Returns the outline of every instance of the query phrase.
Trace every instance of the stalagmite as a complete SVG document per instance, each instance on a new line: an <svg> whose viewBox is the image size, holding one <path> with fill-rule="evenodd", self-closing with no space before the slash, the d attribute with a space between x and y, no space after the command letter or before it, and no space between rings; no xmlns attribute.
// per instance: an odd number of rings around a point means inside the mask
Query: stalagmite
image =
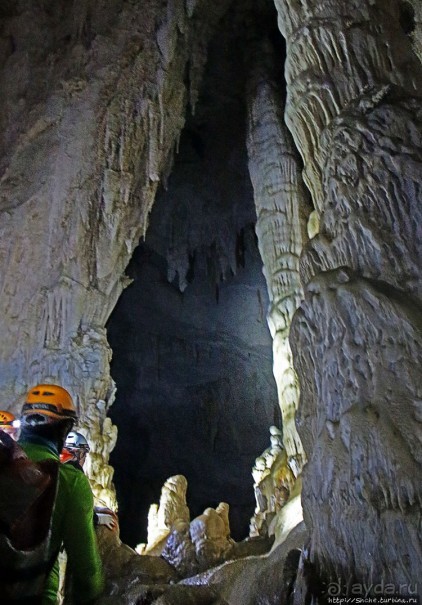
<svg viewBox="0 0 422 605"><path fill-rule="evenodd" d="M410 594L422 576L421 480L422 254L422 9L420 0L276 0L279 27L286 39L287 100L278 85L270 43L254 44L244 52L251 70L247 93L249 174L253 184L258 221L256 228L271 302L268 318L274 340L274 368L282 413L284 450L273 445L255 462L254 475L259 512L274 514L278 506L273 471L288 470L299 479L273 526L275 541L270 554L227 561L241 551L248 554L262 538L237 546L230 540L227 504L208 509L191 523L185 504L185 482L175 481L182 509L153 509L150 517L158 533L163 530L167 559L138 555L100 527L99 536L109 577L102 605L149 602L206 605L302 604L319 602L318 590L377 589L387 586ZM107 463L118 434L107 415L115 397L106 324L124 288L130 283L124 271L146 229L160 184L166 184L188 112L199 111L199 91L211 41L219 29L219 18L227 12L237 26L255 28L252 17L273 8L271 2L218 0L34 2L4 0L0 8L0 390L4 407L18 412L28 387L38 382L60 383L71 392L79 412L79 426L92 448L86 467L96 498L114 508L113 470ZM186 229L188 206L180 204L181 215L168 222L180 235L180 247L162 243L180 306L185 302L194 251L213 246L210 274L218 298L218 281L242 268L242 235L253 233L252 219L237 230L240 202L216 237L209 221L193 247ZM258 379L254 381L254 409L243 415L243 400L230 387L221 407L211 399L200 419L214 430L212 444L224 448L230 440L223 412L230 406L254 439L252 418L262 414ZM172 351L191 346L192 366L211 365L212 342L199 349L183 340ZM151 343L158 377L162 371L159 335ZM238 308L225 319L239 329L246 316ZM213 40L215 46L233 48L227 35ZM215 135L231 142L230 133L216 127ZM241 339L233 338L241 356L248 356ZM239 198L250 191L250 182L239 184ZM176 586L182 575L206 571ZM229 484L232 457L222 477ZM237 383L243 380L238 365L232 372ZM259 356L250 361L259 376ZM302 480L303 526L299 494ZM287 486L293 477L279 473Z"/></svg>
<svg viewBox="0 0 422 605"><path fill-rule="evenodd" d="M162 549L166 539L169 535L173 525L177 522L190 522L190 513L186 502L187 480L183 475L177 475L166 480L161 492L159 505L152 504L149 511L148 520L148 541L146 545L139 545L136 550L141 553L160 552Z"/></svg>
<svg viewBox="0 0 422 605"><path fill-rule="evenodd" d="M252 472L254 480L254 488L256 503L255 514L251 519L249 536L273 535L272 521L288 501L291 491L295 483L295 476L289 465L286 451L282 443L282 432L274 425L270 429L271 437L271 446L264 451L256 460Z"/></svg>

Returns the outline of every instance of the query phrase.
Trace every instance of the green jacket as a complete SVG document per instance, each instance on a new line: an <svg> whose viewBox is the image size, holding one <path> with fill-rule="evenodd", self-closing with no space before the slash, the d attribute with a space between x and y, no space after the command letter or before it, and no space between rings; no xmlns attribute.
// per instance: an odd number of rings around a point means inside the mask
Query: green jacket
<svg viewBox="0 0 422 605"><path fill-rule="evenodd" d="M101 594L104 582L102 567L97 545L93 522L93 496L88 480L84 474L71 465L60 464L57 495L53 515L52 526L51 555L58 552L63 544L68 559L67 568L72 575L73 597L76 603L81 604L89 602ZM19 443L30 459L36 462L47 459L53 459L59 461L59 456L53 445L45 440L36 440L32 441L20 441ZM43 600L43 605L48 605L57 603L58 577L56 565L48 580Z"/></svg>

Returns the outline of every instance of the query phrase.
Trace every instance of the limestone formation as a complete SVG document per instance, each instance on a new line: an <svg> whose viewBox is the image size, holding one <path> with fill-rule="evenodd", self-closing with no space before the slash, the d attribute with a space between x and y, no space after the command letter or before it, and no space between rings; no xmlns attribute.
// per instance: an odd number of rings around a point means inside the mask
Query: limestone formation
<svg viewBox="0 0 422 605"><path fill-rule="evenodd" d="M417 513L422 492L419 449L420 418L419 403L421 344L421 222L420 183L422 173L421 66L401 25L399 4L391 1L325 2L278 1L279 21L287 41L287 120L304 161L304 174L320 219L319 233L309 242L301 261L301 274L307 297L293 320L291 342L302 391L299 413L299 430L309 462L304 472L303 515L312 535L307 560L322 577L345 583L388 583L407 592L411 582L422 576L422 536Z"/></svg>
<svg viewBox="0 0 422 605"><path fill-rule="evenodd" d="M231 539L228 517L228 505L221 502L216 509L207 508L203 514L188 522L178 521L174 525L162 553L162 557L174 567L182 577L188 577L215 566L229 558L235 542Z"/></svg>
<svg viewBox="0 0 422 605"><path fill-rule="evenodd" d="M186 502L187 481L183 474L168 478L162 489L159 506L152 504L148 515L148 541L146 545L139 545L136 550L143 554L161 552L166 540L175 524L180 522L185 523L189 523L190 519L190 512Z"/></svg>
<svg viewBox="0 0 422 605"><path fill-rule="evenodd" d="M177 520L161 556L140 555L120 541L118 528L113 531L101 526L97 528L97 536L106 576L106 588L104 594L99 600L99 605L112 605L116 603L131 605L135 603L184 605L189 602L195 605L254 605L263 597L265 602L286 605L289 601L298 569L298 561L301 554L300 546L307 540L306 530L292 509L300 496L300 488L296 484L294 493L282 511L286 511L283 533L279 535L273 550L269 552L270 542L260 539L248 539L239 544L231 541L228 517L229 509L227 504L221 503L215 510L210 508L190 523ZM70 596L66 595L65 605Z"/></svg>
<svg viewBox="0 0 422 605"><path fill-rule="evenodd" d="M134 597L139 598L146 590L152 591L154 586L170 584L176 582L178 577L175 570L161 558L147 555L142 556L121 542L117 532L111 531L104 527L97 527L97 536L106 578L106 585L104 593L104 600L101 598L101 605L108 603L133 603ZM157 597L163 590L157 590Z"/></svg>
<svg viewBox="0 0 422 605"><path fill-rule="evenodd" d="M190 513L186 503L187 482L185 476L180 475L167 479L162 489L159 507L154 503L150 509L148 524L148 544L139 544L136 550L140 555L160 556L176 570L180 577L189 577L214 566L231 557L236 558L264 552L269 548L271 543L267 541L252 541L244 543L235 543L230 534L229 507L228 503L220 503L215 509L207 508L204 513L190 521Z"/></svg>
<svg viewBox="0 0 422 605"><path fill-rule="evenodd" d="M87 0L72 4L60 0L52 5L25 2L17 4L6 2L1 10L1 42L0 191L1 235L0 241L1 311L0 387L8 407L17 410L28 387L38 382L60 382L74 396L91 448L90 477L101 500L113 501L112 470L106 466L115 430L103 422L113 401L114 387L109 374L110 351L103 326L127 282L124 271L140 236L146 233L148 215L160 180L168 174L188 103L194 106L206 53L205 49L216 22L228 4L223 0L217 2L172 0L165 4L153 0L140 4L122 0L108 0L100 5Z"/></svg>
<svg viewBox="0 0 422 605"><path fill-rule="evenodd" d="M164 486L160 507L169 524L173 514L172 530L159 552L157 546L152 546L147 554L139 554L121 542L118 528L113 531L101 526L97 528L97 535L106 578L106 590L98 605L110 605L118 599L120 603L183 603L223 605L230 602L223 599L224 583L230 580L231 575L224 572L218 576L218 582L210 582L216 586L207 587L203 580L205 576L197 575L210 570L211 578L215 574L211 569L224 562L243 559L253 560L268 552L271 544L268 540L256 539L249 539L237 544L230 538L229 509L227 503L220 503L216 509L209 508L191 522L182 520L186 514L185 507L186 479L182 476L170 478ZM236 567L236 573L247 573L248 563ZM296 517L294 524L285 530L284 540L299 522ZM180 581L184 578L194 578L185 584ZM174 511L181 510L180 516Z"/></svg>
<svg viewBox="0 0 422 605"><path fill-rule="evenodd" d="M220 596L230 605L256 605L260 603L271 605L290 605L295 591L295 582L302 552L303 544L307 542L307 533L303 523L292 528L286 535L281 545L277 545L266 555L248 557L243 559L228 561L220 566L181 582L184 585L194 586L203 585L215 588Z"/></svg>
<svg viewBox="0 0 422 605"><path fill-rule="evenodd" d="M241 19L240 6L245 3L237 0L238 11L234 5L219 23L218 31L208 50L208 59L194 116L188 114L166 189L161 188L154 202L145 239L135 251L127 270L133 282L122 294L108 322L108 338L113 351L112 374L119 388L110 415L119 428L119 438L112 456L116 487L123 506L128 503L121 525L123 539L145 541L145 520L151 501L157 502L163 481L175 472L183 472L190 480L189 500L192 513L198 516L210 502L230 502L232 535L239 541L246 536L254 502L249 473L254 459L267 445L268 426L280 422L276 387L272 372L272 343L266 320L268 299L254 227L256 216L252 187L249 179L245 138L246 103L243 89L249 68L243 66L245 27L235 23ZM137 463L127 469L127 457L136 457ZM162 443L176 443L174 447L163 449ZM143 488L133 491L134 481Z"/></svg>
<svg viewBox="0 0 422 605"><path fill-rule="evenodd" d="M296 476L300 473L305 459L302 445L295 426L295 414L299 399L298 383L293 369L291 352L288 337L292 318L303 297L299 274L299 257L306 239L307 216L310 212L308 195L302 183L299 160L294 146L283 119L283 102L278 84L274 78L276 58L268 40L255 49L248 90L249 120L248 149L250 174L253 185L257 219L256 229L270 301L268 321L273 339L273 363L283 421L283 442L287 452L289 463Z"/></svg>
<svg viewBox="0 0 422 605"><path fill-rule="evenodd" d="M287 49L285 106L270 75L268 47L258 46L247 93L249 108L249 167L258 213L257 229L272 304L268 318L273 330L275 368L284 423L283 436L289 464L297 475L304 466L302 502L306 529L286 519L300 510L297 490L274 521L275 545L269 555L236 560L208 569L236 552L228 533L226 509L210 509L191 523L176 519L163 552L173 566L157 557L142 557L122 547L117 538L105 555L110 581L103 603L181 603L245 605L286 605L322 602L317 591L334 579L342 590L346 585L371 586L389 583L409 593L422 576L421 372L422 164L422 11L419 0L274 0ZM3 1L0 10L0 306L1 312L0 387L7 408L19 410L27 387L37 382L59 382L73 394L91 451L87 469L97 498L115 506L109 455L117 436L106 416L115 395L105 323L128 281L124 271L141 236L145 234L159 183L167 181L188 105L194 111L209 42L231 0L149 0L141 3L128 0L31 2ZM175 253L169 275L186 275L187 267ZM299 151L312 204L307 201L295 148ZM271 489L265 485L257 497L271 501ZM170 583L204 569L208 570L175 586ZM282 109L292 140L283 126Z"/></svg>
<svg viewBox="0 0 422 605"><path fill-rule="evenodd" d="M257 507L254 516L251 520L250 531L250 537L271 535L270 526L274 518L288 500L295 481L295 476L288 463L287 454L282 443L282 432L273 425L270 429L271 437L271 446L264 451L262 455L258 457L252 470L254 481L254 489Z"/></svg>

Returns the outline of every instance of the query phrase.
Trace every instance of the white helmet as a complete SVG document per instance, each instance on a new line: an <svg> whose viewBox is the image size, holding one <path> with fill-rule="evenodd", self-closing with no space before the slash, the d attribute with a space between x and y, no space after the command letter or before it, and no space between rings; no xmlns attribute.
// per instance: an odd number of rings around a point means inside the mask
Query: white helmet
<svg viewBox="0 0 422 605"><path fill-rule="evenodd" d="M89 452L90 448L88 443L85 437L81 433L74 431L68 433L65 443L65 447L69 449L80 449Z"/></svg>

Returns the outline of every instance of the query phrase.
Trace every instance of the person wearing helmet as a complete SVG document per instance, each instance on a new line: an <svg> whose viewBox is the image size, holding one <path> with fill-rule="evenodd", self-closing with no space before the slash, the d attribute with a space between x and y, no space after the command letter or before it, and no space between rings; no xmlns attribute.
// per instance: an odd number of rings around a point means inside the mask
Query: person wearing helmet
<svg viewBox="0 0 422 605"><path fill-rule="evenodd" d="M20 425L20 420L16 419L15 415L10 412L6 411L0 411L0 429L12 437L16 441L18 438L19 429Z"/></svg>
<svg viewBox="0 0 422 605"><path fill-rule="evenodd" d="M70 462L78 466L82 470L86 460L87 454L89 453L90 449L89 445L85 437L80 433L72 430L67 436L65 442L64 447L60 455L61 462L66 463Z"/></svg>
<svg viewBox="0 0 422 605"><path fill-rule="evenodd" d="M30 389L22 409L20 445L30 459L36 462L47 460L57 461L58 473L58 481L56 497L52 516L51 539L49 550L50 572L40 601L33 601L42 605L57 604L57 593L59 584L57 558L59 551L63 545L67 555L69 568L73 577L72 588L73 603L80 605L93 602L102 592L104 580L93 523L93 496L88 480L85 475L71 465L59 464L59 456L66 438L76 419L76 411L70 394L63 387L56 385L42 384Z"/></svg>
<svg viewBox="0 0 422 605"><path fill-rule="evenodd" d="M67 436L63 449L60 455L60 461L65 464L71 464L76 468L83 472L83 467L90 449L88 442L83 434L72 430ZM94 526L103 525L112 530L116 530L118 525L115 513L107 507L94 506Z"/></svg>

